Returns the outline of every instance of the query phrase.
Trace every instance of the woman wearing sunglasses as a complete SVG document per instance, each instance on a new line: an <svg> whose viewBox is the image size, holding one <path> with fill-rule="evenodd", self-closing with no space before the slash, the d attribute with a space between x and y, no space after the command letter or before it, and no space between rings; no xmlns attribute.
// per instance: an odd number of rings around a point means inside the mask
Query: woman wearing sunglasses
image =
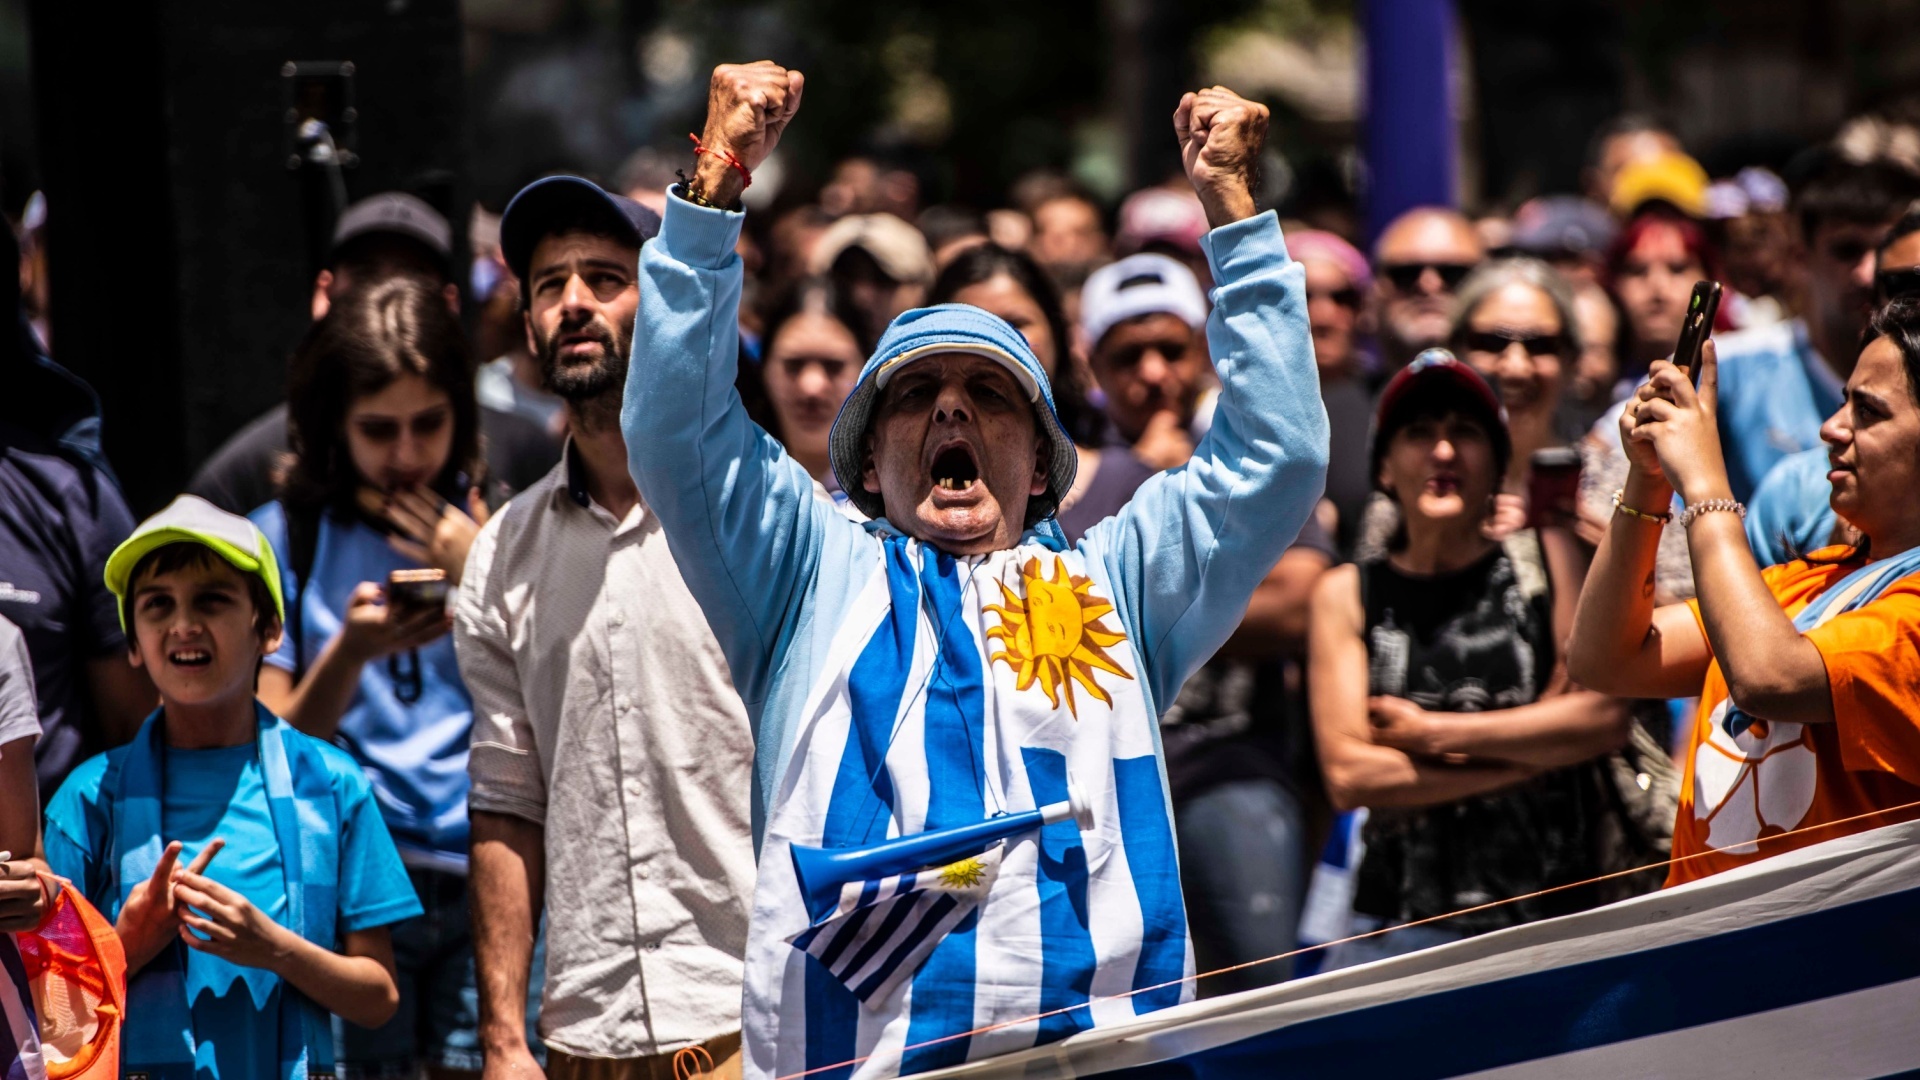
<svg viewBox="0 0 1920 1080"><path fill-rule="evenodd" d="M1501 490L1516 495L1526 493L1536 452L1568 446L1568 437L1556 427L1564 383L1580 348L1572 294L1564 280L1548 264L1532 258L1508 258L1484 264L1462 281L1451 337L1454 351L1495 387L1506 410L1513 449Z"/></svg>

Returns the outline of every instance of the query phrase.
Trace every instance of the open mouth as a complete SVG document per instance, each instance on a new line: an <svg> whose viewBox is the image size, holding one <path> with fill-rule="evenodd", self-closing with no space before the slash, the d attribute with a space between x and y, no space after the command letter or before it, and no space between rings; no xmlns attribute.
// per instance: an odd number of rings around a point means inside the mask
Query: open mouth
<svg viewBox="0 0 1920 1080"><path fill-rule="evenodd" d="M930 471L934 485L943 490L953 492L965 491L979 479L979 468L971 450L966 444L956 444L940 451L935 455Z"/></svg>
<svg viewBox="0 0 1920 1080"><path fill-rule="evenodd" d="M178 666L193 668L205 667L211 663L211 654L205 650L191 649L180 649L168 654L170 662Z"/></svg>

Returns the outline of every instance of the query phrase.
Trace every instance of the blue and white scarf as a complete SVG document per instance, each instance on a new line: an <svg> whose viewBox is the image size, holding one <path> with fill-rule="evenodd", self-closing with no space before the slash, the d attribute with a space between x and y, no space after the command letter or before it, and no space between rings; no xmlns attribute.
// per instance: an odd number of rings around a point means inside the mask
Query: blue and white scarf
<svg viewBox="0 0 1920 1080"><path fill-rule="evenodd" d="M278 847L286 893L286 925L321 948L336 948L339 816L329 772L313 744L256 702L259 760ZM166 846L161 823L165 769L164 710L157 710L144 723L114 772L103 778L103 789L114 792L110 859L118 886L102 913L114 920L135 886L151 877ZM194 1080L197 1037L186 992L186 946L175 941L129 980L127 1013L122 1036L123 1072L144 1072L153 1080ZM330 1015L288 984L279 993L279 1080L297 1080L334 1071Z"/></svg>
<svg viewBox="0 0 1920 1080"><path fill-rule="evenodd" d="M1838 615L1856 610L1874 601L1895 583L1920 569L1920 548L1912 548L1886 559L1867 563L1829 586L1792 618L1795 629L1803 635ZM1755 722L1755 718L1738 709L1729 699L1719 723L1729 737L1739 737Z"/></svg>
<svg viewBox="0 0 1920 1080"><path fill-rule="evenodd" d="M908 539L893 537L838 633L820 679L809 695L764 842L749 942L743 1024L749 1044L777 1048L773 1061L749 1061L748 1075L783 1075L868 1059L815 1077L869 1077L919 1072L1041 1044L1179 1002L1190 995L1191 956L1154 718L1140 680L1139 652L1081 554L1038 543L960 560ZM847 848L1067 801L1070 776L1092 814L1088 831L1068 819L1007 840L983 898L957 897L968 908L877 981L874 956L852 972L841 955L830 964L790 864L789 845ZM935 904L918 881L897 908L912 906ZM1053 1015L975 1035L975 1029L1045 1013ZM857 915L858 893L851 906L825 919Z"/></svg>

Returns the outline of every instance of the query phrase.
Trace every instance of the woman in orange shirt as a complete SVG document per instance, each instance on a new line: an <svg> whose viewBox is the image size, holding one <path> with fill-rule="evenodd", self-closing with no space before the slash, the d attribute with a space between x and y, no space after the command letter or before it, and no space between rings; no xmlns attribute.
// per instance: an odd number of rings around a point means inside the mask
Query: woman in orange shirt
<svg viewBox="0 0 1920 1080"><path fill-rule="evenodd" d="M1920 815L1906 805L1920 801L1920 349L1920 302L1898 299L1876 314L1846 388L1845 402L1821 429L1830 457L1831 506L1864 537L1857 547L1831 547L1764 571L1755 564L1742 528L1743 507L1732 499L1715 422L1717 371L1712 343L1705 347L1697 391L1682 369L1659 361L1620 420L1632 465L1579 602L1569 653L1570 675L1589 688L1616 695L1701 698L1685 766L1669 886L1799 847ZM1676 515L1690 545L1697 601L1653 607L1654 551L1675 492L1685 508Z"/></svg>

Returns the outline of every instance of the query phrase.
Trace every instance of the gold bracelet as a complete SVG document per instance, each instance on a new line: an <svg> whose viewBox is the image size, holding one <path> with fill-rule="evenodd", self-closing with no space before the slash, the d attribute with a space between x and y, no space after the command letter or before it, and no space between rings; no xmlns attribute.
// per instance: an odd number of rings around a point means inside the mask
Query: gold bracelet
<svg viewBox="0 0 1920 1080"><path fill-rule="evenodd" d="M1612 497L1612 503L1614 510L1634 518L1664 526L1672 520L1672 513L1650 513L1625 504L1623 500L1624 489L1616 491Z"/></svg>

